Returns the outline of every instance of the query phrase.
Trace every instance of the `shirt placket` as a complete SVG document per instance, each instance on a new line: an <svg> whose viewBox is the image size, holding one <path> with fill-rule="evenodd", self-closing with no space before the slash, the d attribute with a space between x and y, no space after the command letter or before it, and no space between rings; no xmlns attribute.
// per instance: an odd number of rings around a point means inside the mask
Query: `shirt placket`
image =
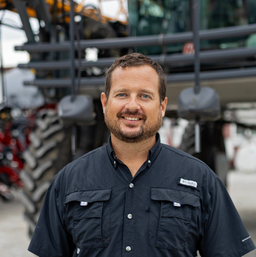
<svg viewBox="0 0 256 257"><path fill-rule="evenodd" d="M133 255L135 247L139 247L134 240L135 236L134 234L136 230L136 225L135 221L136 217L135 199L136 195L135 192L139 192L139 189L136 188L136 178L142 171L145 172L151 165L151 161L147 160L132 180L128 184L128 189L126 195L125 207L124 218L123 242L123 256L128 257Z"/></svg>
<svg viewBox="0 0 256 257"><path fill-rule="evenodd" d="M134 240L135 234L134 236L135 228L135 221L134 216L135 218L134 207L134 201L135 191L134 193L135 187L135 182L132 180L128 185L128 189L126 195L125 207L124 216L124 221L123 240L123 256L127 256L128 257L133 255L133 251L135 246L134 244Z"/></svg>

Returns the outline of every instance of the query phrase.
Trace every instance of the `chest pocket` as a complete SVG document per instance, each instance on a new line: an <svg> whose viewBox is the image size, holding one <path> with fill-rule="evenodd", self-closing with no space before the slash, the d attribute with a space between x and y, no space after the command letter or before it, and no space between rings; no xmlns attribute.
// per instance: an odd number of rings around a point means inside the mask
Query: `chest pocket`
<svg viewBox="0 0 256 257"><path fill-rule="evenodd" d="M92 190L80 191L72 193L66 196L66 202L65 200L66 210L66 220L67 226L74 237L76 243L81 249L90 248L101 248L105 247L109 244L110 240L110 206L108 202L110 198L111 193L111 189L104 189L102 190Z"/></svg>
<svg viewBox="0 0 256 257"><path fill-rule="evenodd" d="M171 189L155 188L151 188L151 195L152 205L150 209L149 232L149 236L150 244L156 247L160 248L182 250L186 250L186 243L188 238L191 225L196 223L196 213L200 204L199 197L190 193L182 191Z"/></svg>

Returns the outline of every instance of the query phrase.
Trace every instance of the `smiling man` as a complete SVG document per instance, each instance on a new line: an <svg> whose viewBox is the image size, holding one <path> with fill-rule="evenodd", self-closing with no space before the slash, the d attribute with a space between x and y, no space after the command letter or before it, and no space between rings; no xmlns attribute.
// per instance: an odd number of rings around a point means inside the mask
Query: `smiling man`
<svg viewBox="0 0 256 257"><path fill-rule="evenodd" d="M143 66L139 67L123 68L119 67L113 72L111 80L112 84L113 84L111 90L108 94L102 93L102 101L106 124L115 137L122 141L129 143L137 143L150 138L154 137L162 124L162 117L164 116L167 100L168 98L160 99L158 87L159 81L157 72L151 66ZM146 118L150 115L150 119Z"/></svg>
<svg viewBox="0 0 256 257"><path fill-rule="evenodd" d="M167 103L167 99L165 95L166 91L166 79L161 67L159 65L144 57L144 59L139 55L126 56L123 62L115 62L109 70L106 81L106 92L101 94L101 98L103 109L105 116L105 121L111 133L111 142L116 154L128 167L133 177L147 158L149 150L155 145L156 139L156 134L161 126ZM145 59L149 62L145 64Z"/></svg>
<svg viewBox="0 0 256 257"><path fill-rule="evenodd" d="M30 251L42 257L54 256L109 257L195 257L199 250L201 257L240 257L255 248L225 188L219 179L204 163L181 151L160 143L159 130L167 105L165 76L161 66L149 58L138 53L134 53L117 59L109 69L106 78L105 91L101 96L105 121L111 133L108 144L85 155L65 167L55 178L47 192L39 220L29 247Z"/></svg>

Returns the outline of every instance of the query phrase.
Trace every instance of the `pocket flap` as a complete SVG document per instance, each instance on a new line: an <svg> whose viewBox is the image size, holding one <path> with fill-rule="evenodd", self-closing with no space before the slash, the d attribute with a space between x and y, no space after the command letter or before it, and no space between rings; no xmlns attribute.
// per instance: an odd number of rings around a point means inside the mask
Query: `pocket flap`
<svg viewBox="0 0 256 257"><path fill-rule="evenodd" d="M190 194L190 193L178 190L162 188L151 188L151 198L152 200L161 201L168 201L174 203L178 203L182 205L190 205L195 207L199 207L200 205L199 197L193 194Z"/></svg>
<svg viewBox="0 0 256 257"><path fill-rule="evenodd" d="M111 189L102 189L100 190L91 190L79 191L71 193L68 195L67 195L64 203L67 203L72 201L85 202L91 203L94 202L102 201L106 201L110 199L111 191Z"/></svg>

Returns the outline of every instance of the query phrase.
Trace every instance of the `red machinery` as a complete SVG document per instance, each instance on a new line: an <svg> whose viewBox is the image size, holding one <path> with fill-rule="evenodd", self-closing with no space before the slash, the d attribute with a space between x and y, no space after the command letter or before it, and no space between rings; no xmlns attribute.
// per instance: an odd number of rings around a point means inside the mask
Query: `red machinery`
<svg viewBox="0 0 256 257"><path fill-rule="evenodd" d="M20 171L24 168L24 161L22 157L22 153L26 148L29 143L28 135L30 130L33 126L33 120L30 119L24 116L20 110L20 117L17 119L12 119L9 108L4 108L6 109L1 110L0 139L0 194L4 200L11 200L13 197L10 188L19 188L23 187L23 183L19 176Z"/></svg>

